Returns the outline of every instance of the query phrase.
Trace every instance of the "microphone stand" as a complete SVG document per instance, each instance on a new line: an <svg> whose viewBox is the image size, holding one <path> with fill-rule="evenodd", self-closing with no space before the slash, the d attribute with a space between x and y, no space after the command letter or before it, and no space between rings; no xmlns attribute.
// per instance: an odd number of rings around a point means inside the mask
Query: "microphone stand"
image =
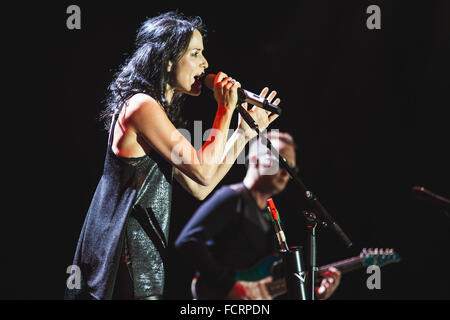
<svg viewBox="0 0 450 320"><path fill-rule="evenodd" d="M300 179L291 168L286 161L272 145L271 141L264 135L262 135L257 124L247 111L240 104L246 101L239 99L237 109L244 120L257 134L257 138L261 137L262 141L276 158L278 158L279 163L288 173L305 197L314 215L331 228L344 243L347 249L352 246L352 242L326 210L321 204L313 193L309 191ZM307 228L312 229L310 233L309 278L310 280L312 299L314 299L314 284L315 270L311 268L318 268L315 266L316 248L316 236L315 231L316 221L314 224L314 228ZM307 217L307 223L309 223Z"/></svg>
<svg viewBox="0 0 450 320"><path fill-rule="evenodd" d="M303 213L306 219L308 232L309 235L308 240L309 253L308 262L308 272L309 276L307 278L307 287L311 289L310 296L310 300L315 300L315 285L316 277L315 279L316 273L320 270L317 266L316 259L317 246L316 245L316 228L319 222L321 224L321 220L317 218L317 216L312 212L305 210Z"/></svg>

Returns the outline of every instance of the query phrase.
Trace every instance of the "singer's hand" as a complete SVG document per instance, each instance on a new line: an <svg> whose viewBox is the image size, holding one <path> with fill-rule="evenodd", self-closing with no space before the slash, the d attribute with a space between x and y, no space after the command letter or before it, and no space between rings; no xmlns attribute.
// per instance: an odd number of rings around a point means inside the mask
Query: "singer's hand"
<svg viewBox="0 0 450 320"><path fill-rule="evenodd" d="M223 107L232 112L235 108L238 100L237 89L241 86L240 83L228 76L223 72L219 72L216 76L214 82L214 96L219 106Z"/></svg>
<svg viewBox="0 0 450 320"><path fill-rule="evenodd" d="M255 106L253 106L248 112L253 118L257 124L259 129L261 132L266 129L269 125L271 123L280 115L276 114L271 114L271 112ZM244 119L239 115L238 125L238 129L243 130L246 137L250 139L256 136L256 132L248 126ZM272 91L267 99L270 104L278 92ZM263 98L266 96L269 91L269 88L265 87L261 92L259 96ZM278 105L281 101L278 97L273 104ZM247 111L247 103L243 103L242 105Z"/></svg>

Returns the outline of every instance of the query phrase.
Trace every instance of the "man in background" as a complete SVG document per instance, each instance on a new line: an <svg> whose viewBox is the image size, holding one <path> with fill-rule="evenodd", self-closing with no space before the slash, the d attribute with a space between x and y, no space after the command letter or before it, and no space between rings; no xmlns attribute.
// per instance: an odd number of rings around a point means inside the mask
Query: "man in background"
<svg viewBox="0 0 450 320"><path fill-rule="evenodd" d="M224 186L218 190L206 201L197 210L180 233L175 245L184 258L192 264L201 280L202 290L197 286L193 291L194 297L201 298L199 291L203 292L203 298L220 298L249 300L253 299L260 300L273 298L266 285L274 279L269 275L255 281L247 281L239 279L239 271L251 269L266 258L278 253L280 248L277 241L267 207L267 200L285 189L290 177L287 171L279 166L278 161L260 139L255 139L249 147L248 168L244 181L236 184ZM296 170L296 159L295 144L290 134L273 131L269 131L267 137L292 169ZM321 281L320 286L316 286L316 299L328 299L339 285L341 274L336 268L332 268L320 275Z"/></svg>

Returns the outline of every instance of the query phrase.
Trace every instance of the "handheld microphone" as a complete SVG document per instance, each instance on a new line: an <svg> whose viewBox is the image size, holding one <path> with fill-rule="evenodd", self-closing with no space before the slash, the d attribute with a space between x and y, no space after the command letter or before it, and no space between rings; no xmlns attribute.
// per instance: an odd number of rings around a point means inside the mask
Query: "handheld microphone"
<svg viewBox="0 0 450 320"><path fill-rule="evenodd" d="M239 103L247 102L258 107L279 115L281 114L281 108L273 104L269 103L267 99L259 96L253 93L238 87L238 99ZM210 90L214 90L214 80L216 76L215 74L208 74L204 79L204 83Z"/></svg>

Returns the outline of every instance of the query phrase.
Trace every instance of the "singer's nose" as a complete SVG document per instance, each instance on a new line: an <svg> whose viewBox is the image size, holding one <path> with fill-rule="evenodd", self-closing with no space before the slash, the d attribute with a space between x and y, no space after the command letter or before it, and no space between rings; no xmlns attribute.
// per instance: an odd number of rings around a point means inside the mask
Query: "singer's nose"
<svg viewBox="0 0 450 320"><path fill-rule="evenodd" d="M205 57L203 56L202 56L203 58L201 64L200 63L201 67L203 67L205 69L209 68L207 67L209 66L207 61Z"/></svg>

